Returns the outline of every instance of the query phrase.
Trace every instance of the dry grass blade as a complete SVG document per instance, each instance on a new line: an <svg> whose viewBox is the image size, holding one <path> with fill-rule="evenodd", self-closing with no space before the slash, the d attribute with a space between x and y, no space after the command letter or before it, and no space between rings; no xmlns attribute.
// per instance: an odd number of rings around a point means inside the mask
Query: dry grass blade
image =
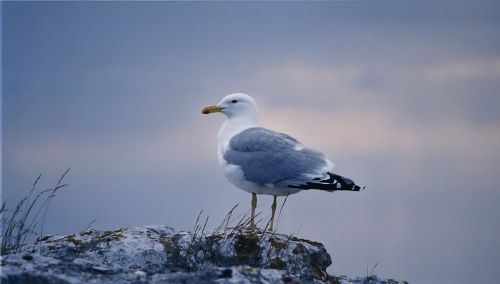
<svg viewBox="0 0 500 284"><path fill-rule="evenodd" d="M204 210L201 210L197 217L196 222L195 220L195 224L193 230L194 231L198 230L197 229L199 220L201 215L202 215L203 211Z"/></svg>
<svg viewBox="0 0 500 284"><path fill-rule="evenodd" d="M281 214L282 216L282 211L286 203L289 196L290 195L286 195L284 200L281 206L280 207L280 208L276 222L276 227L277 229L280 220Z"/></svg>
<svg viewBox="0 0 500 284"><path fill-rule="evenodd" d="M83 231L87 231L87 230L91 229L92 224L96 222L98 219L99 218L95 218L90 222L89 223Z"/></svg>
<svg viewBox="0 0 500 284"><path fill-rule="evenodd" d="M374 275L373 274L375 270L378 265L378 263L376 263L372 268L370 271L370 275ZM367 273L367 278L369 275L368 274L368 270Z"/></svg>
<svg viewBox="0 0 500 284"><path fill-rule="evenodd" d="M1 249L2 253L10 251L13 247L14 249L17 242L17 238L18 239L16 235L14 235L16 231L18 228L19 221L17 220L17 216L19 215L22 210L23 209L21 209L24 203L27 199L27 197L24 197L17 205L13 212L12 212L4 233L2 236L2 240Z"/></svg>
<svg viewBox="0 0 500 284"><path fill-rule="evenodd" d="M229 224L233 213L236 208L239 204L238 202L228 213L226 217L226 219L224 231L226 232L227 230L227 228Z"/></svg>
<svg viewBox="0 0 500 284"><path fill-rule="evenodd" d="M207 217L204 224L201 232L202 234L203 235L205 231L205 229L209 219L209 216L207 216Z"/></svg>
<svg viewBox="0 0 500 284"><path fill-rule="evenodd" d="M2 239L0 247L0 254L16 253L22 250L30 240L30 238L37 235L34 231L39 223L42 229L46 213L51 199L55 197L58 190L66 186L66 184L61 184L64 178L69 173L70 167L61 175L55 187L44 190L38 191L38 184L41 179L42 175L39 175L35 180L28 194L18 202L14 210L7 209L5 200L3 203L0 212L2 216L0 219L2 231ZM42 210L45 210L44 214L44 218L40 221L38 217ZM42 203L39 202L43 196L44 198ZM43 228L40 232L42 234Z"/></svg>
<svg viewBox="0 0 500 284"><path fill-rule="evenodd" d="M221 234L221 233L223 230L225 234L226 233L228 224L234 211L237 207L240 204L238 203L232 207L217 227L214 229L213 234L216 235Z"/></svg>
<svg viewBox="0 0 500 284"><path fill-rule="evenodd" d="M56 185L47 199L48 199L47 205L45 208L41 223L40 234L40 236L43 235L43 229L46 217L47 212L51 202L52 198L55 197L55 194L57 190L67 185L61 185L61 183L66 175L67 175L71 168L69 167L61 176L58 181Z"/></svg>

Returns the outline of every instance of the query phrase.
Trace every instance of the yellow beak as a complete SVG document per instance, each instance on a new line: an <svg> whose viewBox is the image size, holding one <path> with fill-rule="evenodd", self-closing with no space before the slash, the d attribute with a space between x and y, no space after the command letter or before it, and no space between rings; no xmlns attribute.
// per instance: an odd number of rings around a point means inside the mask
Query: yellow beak
<svg viewBox="0 0 500 284"><path fill-rule="evenodd" d="M213 106L208 106L202 109L201 113L206 114L214 113L216 112L220 112L225 108L215 105L211 105Z"/></svg>

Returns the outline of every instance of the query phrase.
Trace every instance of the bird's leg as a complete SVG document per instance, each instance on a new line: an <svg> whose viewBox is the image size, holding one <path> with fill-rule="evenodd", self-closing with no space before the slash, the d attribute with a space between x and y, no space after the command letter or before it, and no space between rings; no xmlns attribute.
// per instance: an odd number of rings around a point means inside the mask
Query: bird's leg
<svg viewBox="0 0 500 284"><path fill-rule="evenodd" d="M251 208L251 218L250 227L252 228L256 228L256 225L254 220L255 218L255 212L257 204L257 197L256 193L252 193Z"/></svg>
<svg viewBox="0 0 500 284"><path fill-rule="evenodd" d="M273 231L273 224L274 220L275 212L277 205L277 201L276 203L277 197L278 196L273 196L274 198L271 208L272 209L272 213L270 222L270 226L269 231Z"/></svg>

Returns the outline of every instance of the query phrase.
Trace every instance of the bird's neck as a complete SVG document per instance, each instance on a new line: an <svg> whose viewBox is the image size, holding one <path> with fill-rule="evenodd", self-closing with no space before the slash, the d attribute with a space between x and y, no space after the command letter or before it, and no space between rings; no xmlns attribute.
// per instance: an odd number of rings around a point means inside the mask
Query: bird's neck
<svg viewBox="0 0 500 284"><path fill-rule="evenodd" d="M223 124L220 129L218 138L219 146L221 146L228 143L231 138L241 132L249 128L256 127L258 126L256 119L248 117L241 116L239 117L232 117L227 119Z"/></svg>

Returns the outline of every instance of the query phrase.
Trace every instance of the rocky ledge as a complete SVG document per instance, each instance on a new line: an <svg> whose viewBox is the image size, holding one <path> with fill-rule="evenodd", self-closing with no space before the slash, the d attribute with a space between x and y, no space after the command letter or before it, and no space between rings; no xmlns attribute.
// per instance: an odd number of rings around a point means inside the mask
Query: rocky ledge
<svg viewBox="0 0 500 284"><path fill-rule="evenodd" d="M233 283L403 283L390 279L383 279L374 275L366 277L349 278L344 276L333 276L326 273L326 268L333 262L322 244L315 242L281 234L248 232L227 229L224 233L205 234L177 231L167 226L146 226L142 227L104 231L89 230L78 234L62 236L44 236L26 252L2 256L1 263L0 279L2 283Z"/></svg>

